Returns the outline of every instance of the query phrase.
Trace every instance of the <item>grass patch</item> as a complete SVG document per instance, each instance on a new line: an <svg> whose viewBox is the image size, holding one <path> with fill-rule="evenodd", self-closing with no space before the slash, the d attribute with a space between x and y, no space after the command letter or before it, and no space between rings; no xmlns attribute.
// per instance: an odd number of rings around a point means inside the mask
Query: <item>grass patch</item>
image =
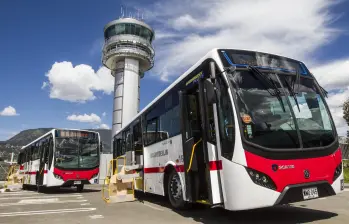
<svg viewBox="0 0 349 224"><path fill-rule="evenodd" d="M345 168L344 169L344 179L345 183L349 183L349 168L347 167Z"/></svg>
<svg viewBox="0 0 349 224"><path fill-rule="evenodd" d="M344 174L344 181L347 183L349 183L349 161L347 160L343 160Z"/></svg>

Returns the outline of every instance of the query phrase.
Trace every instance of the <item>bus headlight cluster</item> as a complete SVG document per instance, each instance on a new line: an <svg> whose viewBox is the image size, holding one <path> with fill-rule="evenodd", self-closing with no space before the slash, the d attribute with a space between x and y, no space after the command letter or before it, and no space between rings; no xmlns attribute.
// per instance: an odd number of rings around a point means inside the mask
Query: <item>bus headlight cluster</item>
<svg viewBox="0 0 349 224"><path fill-rule="evenodd" d="M56 174L54 174L54 177L60 180L64 180L63 179L60 175Z"/></svg>
<svg viewBox="0 0 349 224"><path fill-rule="evenodd" d="M98 177L98 173L97 173L93 175L90 179L93 179Z"/></svg>
<svg viewBox="0 0 349 224"><path fill-rule="evenodd" d="M256 184L273 190L276 190L276 186L273 180L267 175L263 173L250 168L245 167L252 181Z"/></svg>
<svg viewBox="0 0 349 224"><path fill-rule="evenodd" d="M334 181L339 177L342 172L342 164L343 166L342 161L336 168L334 174L333 181Z"/></svg>

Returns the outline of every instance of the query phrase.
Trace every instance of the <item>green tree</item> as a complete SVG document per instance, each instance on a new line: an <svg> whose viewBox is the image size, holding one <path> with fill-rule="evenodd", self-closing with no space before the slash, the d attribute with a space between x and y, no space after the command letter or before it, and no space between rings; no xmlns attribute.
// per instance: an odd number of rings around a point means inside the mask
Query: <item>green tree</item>
<svg viewBox="0 0 349 224"><path fill-rule="evenodd" d="M343 108L343 117L346 121L349 126L349 99L347 99L345 103L344 101ZM349 131L347 131L347 137L349 137Z"/></svg>

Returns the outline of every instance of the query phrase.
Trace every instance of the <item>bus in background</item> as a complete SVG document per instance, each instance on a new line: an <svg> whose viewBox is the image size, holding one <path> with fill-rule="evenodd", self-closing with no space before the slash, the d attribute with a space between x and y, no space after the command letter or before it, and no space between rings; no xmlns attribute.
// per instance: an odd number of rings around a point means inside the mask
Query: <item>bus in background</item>
<svg viewBox="0 0 349 224"><path fill-rule="evenodd" d="M113 141L114 156L125 155L127 161L132 161L128 168L133 167L142 181L142 186L135 184L136 190L167 196L173 208L184 208L187 204L200 203L222 207L229 210L242 210L265 207L331 196L342 192L344 188L342 157L335 126L325 99L325 92L303 62L272 54L250 51L227 49L213 49L174 82L148 105L131 121L115 134Z"/></svg>
<svg viewBox="0 0 349 224"><path fill-rule="evenodd" d="M18 157L18 163L20 166L20 170L19 174L23 176L23 190L30 186L36 186L39 192L46 187L69 187L76 186L79 192L83 190L84 184L92 184L98 182L100 155L102 145L100 141L100 136L98 132L82 130L66 129L53 129L22 148Z"/></svg>

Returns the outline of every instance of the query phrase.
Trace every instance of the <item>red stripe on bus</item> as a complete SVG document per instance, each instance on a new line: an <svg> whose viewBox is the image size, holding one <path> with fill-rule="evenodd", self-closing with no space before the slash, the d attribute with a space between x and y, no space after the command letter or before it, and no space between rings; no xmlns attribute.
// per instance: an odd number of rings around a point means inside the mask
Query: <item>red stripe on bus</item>
<svg viewBox="0 0 349 224"><path fill-rule="evenodd" d="M185 170L185 169L184 165L179 165L175 166L176 171L179 172L184 172Z"/></svg>
<svg viewBox="0 0 349 224"><path fill-rule="evenodd" d="M32 171L28 172L23 172L23 174L35 175L37 172L38 171ZM44 174L47 174L48 172L48 170L44 170Z"/></svg>
<svg viewBox="0 0 349 224"><path fill-rule="evenodd" d="M209 164L210 171L222 170L222 161L220 160L218 161L210 161Z"/></svg>
<svg viewBox="0 0 349 224"><path fill-rule="evenodd" d="M151 167L147 168L144 168L144 173L160 173L164 172L165 167Z"/></svg>

